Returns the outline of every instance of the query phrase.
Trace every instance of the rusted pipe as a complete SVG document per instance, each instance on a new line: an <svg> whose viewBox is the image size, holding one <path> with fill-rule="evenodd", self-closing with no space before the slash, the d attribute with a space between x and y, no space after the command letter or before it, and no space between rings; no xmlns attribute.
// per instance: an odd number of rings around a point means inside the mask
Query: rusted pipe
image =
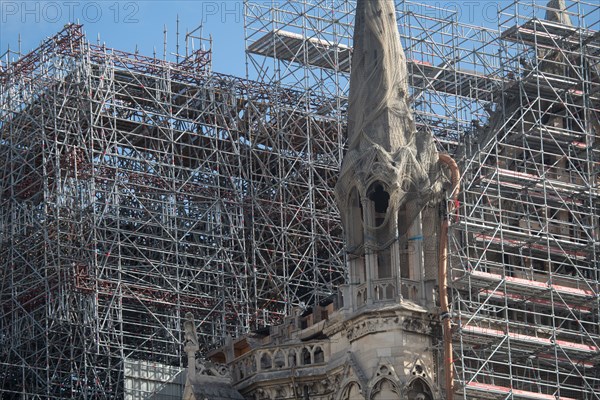
<svg viewBox="0 0 600 400"><path fill-rule="evenodd" d="M451 171L452 191L452 195L453 203L457 202L458 196L460 189L460 172L458 168L457 164L453 158L448 154L444 153L440 153L439 158L440 162L444 163ZM454 211L454 204L452 204L450 211Z"/></svg>
<svg viewBox="0 0 600 400"><path fill-rule="evenodd" d="M452 337L451 328L451 318L449 312L447 278L448 273L447 260L447 249L449 221L446 214L441 224L439 252L438 275L440 299L440 317L442 322L444 349L444 368L446 391L446 400L453 400L454 386ZM439 155L439 161L446 165L451 170L452 190L452 204L449 204L448 209L450 213L455 210L457 200L460 189L460 172L455 161L450 155L441 153Z"/></svg>

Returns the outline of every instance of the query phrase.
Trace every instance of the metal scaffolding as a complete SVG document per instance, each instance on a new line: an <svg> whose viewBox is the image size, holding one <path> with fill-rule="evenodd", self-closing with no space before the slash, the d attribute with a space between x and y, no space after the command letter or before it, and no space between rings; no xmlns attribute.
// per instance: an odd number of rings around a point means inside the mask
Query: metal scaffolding
<svg viewBox="0 0 600 400"><path fill-rule="evenodd" d="M599 204L597 188L599 155L596 136L600 135L600 8L594 2L572 1L561 14L554 9L562 2L520 1L503 5L497 26L485 28L462 21L459 9L445 10L432 3L397 1L398 23L408 62L412 98L418 129L433 131L439 148L455 156L463 173L457 213L450 216L450 292L453 320L455 388L463 399L600 399L600 273L598 267ZM311 0L246 4L247 48L249 63L260 81L275 85L292 85L307 93L322 90L339 101L335 104L343 116L350 64L353 2L348 0L318 1ZM448 365L439 357L440 368Z"/></svg>
<svg viewBox="0 0 600 400"><path fill-rule="evenodd" d="M183 366L181 318L189 310L197 317L202 350L217 346L224 338L277 322L292 306L313 303L333 293L343 278L340 229L331 193L336 175L338 149L333 143L340 128L326 113L294 119L295 113L316 110L322 97L211 72L211 50L193 50L173 62L87 43L79 25L69 25L32 52L12 61L8 53L0 66L0 343L0 392L4 398L146 398L152 392L160 392Z"/></svg>
<svg viewBox="0 0 600 400"><path fill-rule="evenodd" d="M467 146L462 160L464 177L459 221L453 225L451 274L455 317L456 377L465 398L517 399L600 399L600 330L599 207L598 176L600 118L600 12L598 5L582 2L567 2L567 8L561 14L542 4L513 2L500 11L500 74L504 79L495 110L486 127L480 130L476 142Z"/></svg>
<svg viewBox="0 0 600 400"><path fill-rule="evenodd" d="M246 44L251 78L269 86L274 93L295 93L292 98L284 99L270 109L268 118L274 126L276 134L256 140L250 151L252 159L264 159L266 151L270 160L269 171L259 170L257 180L266 184L258 190L268 191L269 202L261 192L251 198L255 230L252 235L254 264L280 267L281 272L274 274L285 279L275 284L283 289L273 297L278 301L293 299L317 282L330 282L332 290L344 279L341 224L332 189L336 181L343 154L346 100L338 95L341 88L348 88L348 77L338 66L348 62L350 37L348 21L353 17L348 7L333 10L328 4L293 2L277 5L270 2L245 2ZM287 313L298 301L283 301ZM304 305L311 306L317 299L313 297ZM333 14L343 25L330 21ZM337 48L330 48L329 43L341 43ZM281 238L274 241L269 238Z"/></svg>
<svg viewBox="0 0 600 400"><path fill-rule="evenodd" d="M352 0L255 2L245 1L246 42L250 81L211 72L211 50L186 51L175 62L88 44L79 25L70 25L29 54L0 58L0 392L4 398L143 398L162 389L183 364L181 319L187 310L195 314L203 351L217 345L226 337L278 322L292 307L311 305L334 292L344 278L342 233L332 191L343 154L354 4ZM481 27L462 21L459 11L442 9L434 3L397 2L399 29L408 60L412 100L418 129L433 131L439 148L455 156L463 174L458 212L451 216L449 252L456 388L463 399L600 399L600 309L598 159L596 136L600 134L600 8L591 1L570 1L562 18L546 19L546 1L505 3L497 27ZM128 382L128 378L159 382L152 385Z"/></svg>

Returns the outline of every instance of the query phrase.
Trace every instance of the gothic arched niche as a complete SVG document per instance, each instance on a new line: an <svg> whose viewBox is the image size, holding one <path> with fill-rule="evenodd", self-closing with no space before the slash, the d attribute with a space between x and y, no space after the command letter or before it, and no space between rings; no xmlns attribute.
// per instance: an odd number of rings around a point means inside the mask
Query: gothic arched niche
<svg viewBox="0 0 600 400"><path fill-rule="evenodd" d="M373 220L375 226L381 226L385 219L388 209L390 201L390 195L383 184L377 181L372 184L367 192L367 197L372 203L374 214L374 222Z"/></svg>
<svg viewBox="0 0 600 400"><path fill-rule="evenodd" d="M399 392L397 388L390 380L386 379L381 379L377 384L372 391L371 400L400 400L400 396Z"/></svg>
<svg viewBox="0 0 600 400"><path fill-rule="evenodd" d="M428 384L424 380L417 378L410 383L408 387L407 394L407 400L433 400L433 396Z"/></svg>
<svg viewBox="0 0 600 400"><path fill-rule="evenodd" d="M273 364L275 368L281 368L285 367L285 355L283 351L284 350L278 349L275 353L273 359Z"/></svg>
<svg viewBox="0 0 600 400"><path fill-rule="evenodd" d="M408 237L407 233L409 228L410 223L407 214L406 204L403 204L398 211L397 225L398 227L398 240L400 249L408 249ZM402 278L410 279L409 260L408 262L409 256L408 251L404 251L400 253L400 273Z"/></svg>
<svg viewBox="0 0 600 400"><path fill-rule="evenodd" d="M346 234L349 256L352 261L351 272L351 283L359 284L366 282L366 274L364 256L364 240L363 211L359 192L355 186L350 192L348 200L348 207L346 211ZM358 303L363 304L360 300Z"/></svg>
<svg viewBox="0 0 600 400"><path fill-rule="evenodd" d="M379 249L376 253L376 260L377 268L372 271L372 277L376 279L385 279L393 277L391 255L391 249L389 246L389 239L396 236L394 232L390 232L393 226L384 227L390 205L390 195L385 184L379 181L375 181L369 187L367 193L368 203L365 208L365 224L371 228L377 228L371 234L377 246L381 246L388 242L387 247ZM380 300L385 297L381 296Z"/></svg>
<svg viewBox="0 0 600 400"><path fill-rule="evenodd" d="M348 200L348 214L347 222L348 220L347 234L348 244L350 248L363 245L363 223L362 206L359 192L355 186L350 192Z"/></svg>
<svg viewBox="0 0 600 400"><path fill-rule="evenodd" d="M355 382L352 382L346 386L342 392L342 397L341 395L340 400L363 400L365 399L363 395L359 384Z"/></svg>

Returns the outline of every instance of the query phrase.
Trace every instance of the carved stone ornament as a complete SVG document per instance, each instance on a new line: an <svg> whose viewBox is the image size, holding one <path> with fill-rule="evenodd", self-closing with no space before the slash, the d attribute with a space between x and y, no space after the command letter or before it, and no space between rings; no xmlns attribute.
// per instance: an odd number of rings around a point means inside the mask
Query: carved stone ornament
<svg viewBox="0 0 600 400"><path fill-rule="evenodd" d="M212 362L212 361L196 359L196 375L203 376L213 376L217 377L230 378L230 373L229 368L225 365Z"/></svg>
<svg viewBox="0 0 600 400"><path fill-rule="evenodd" d="M271 398L271 396L268 389L260 388L258 388L255 392L255 399L258 400L270 400Z"/></svg>
<svg viewBox="0 0 600 400"><path fill-rule="evenodd" d="M381 332L397 329L401 317L380 317L368 318L359 321L352 324L348 324L346 328L346 336L349 341L353 341L372 333Z"/></svg>
<svg viewBox="0 0 600 400"><path fill-rule="evenodd" d="M402 327L404 331L413 332L417 333L428 334L431 332L431 328L427 322L420 318L406 317L402 323Z"/></svg>

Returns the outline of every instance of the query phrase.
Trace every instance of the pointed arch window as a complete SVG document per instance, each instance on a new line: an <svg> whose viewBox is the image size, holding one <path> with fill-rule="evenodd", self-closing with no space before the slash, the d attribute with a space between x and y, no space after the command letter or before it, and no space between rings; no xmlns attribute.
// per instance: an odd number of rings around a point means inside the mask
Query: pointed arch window
<svg viewBox="0 0 600 400"><path fill-rule="evenodd" d="M351 191L348 199L347 222L347 243L350 260L352 260L351 278L353 283L359 284L366 282L366 273L364 257L364 236L363 209L359 192L355 186Z"/></svg>
<svg viewBox="0 0 600 400"><path fill-rule="evenodd" d="M363 395L360 387L356 382L352 382L346 386L342 392L342 397L341 395L340 400L363 400L365 399Z"/></svg>
<svg viewBox="0 0 600 400"><path fill-rule="evenodd" d="M381 226L384 222L387 211L389 207L390 195L383 184L380 182L374 182L371 186L367 193L368 199L372 202L374 214L374 225L377 227Z"/></svg>
<svg viewBox="0 0 600 400"><path fill-rule="evenodd" d="M363 219L363 210L359 192L355 186L350 193L348 201L348 230L347 234L348 244L351 249L355 247L363 245L364 236Z"/></svg>
<svg viewBox="0 0 600 400"><path fill-rule="evenodd" d="M428 384L421 378L417 378L412 381L408 386L407 397L408 400L433 400L432 392Z"/></svg>
<svg viewBox="0 0 600 400"><path fill-rule="evenodd" d="M371 396L371 400L400 400L400 396L398 388L388 379L383 379L379 381L375 387Z"/></svg>

